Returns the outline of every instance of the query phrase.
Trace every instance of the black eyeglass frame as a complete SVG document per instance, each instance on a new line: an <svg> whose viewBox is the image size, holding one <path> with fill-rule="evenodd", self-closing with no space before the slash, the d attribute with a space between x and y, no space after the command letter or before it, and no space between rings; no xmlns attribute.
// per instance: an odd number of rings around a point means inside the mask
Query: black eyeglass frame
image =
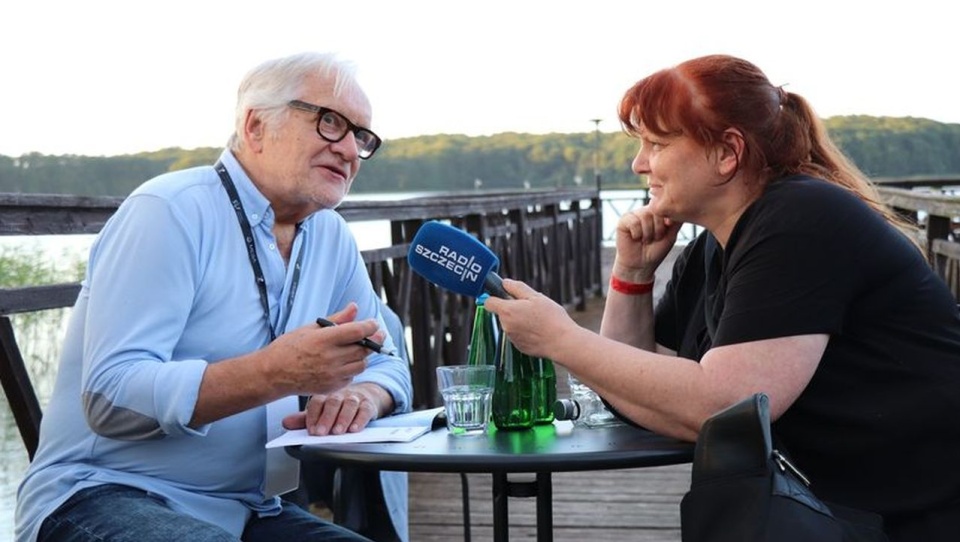
<svg viewBox="0 0 960 542"><path fill-rule="evenodd" d="M319 136L326 141L333 143L341 141L346 137L347 133L353 133L359 143L358 134L365 133L373 137L374 144L369 150L358 145L358 155L360 159L366 160L372 157L382 144L382 139L372 131L368 129L357 125L352 122L341 113L331 108L324 107L308 103L301 100L291 100L286 104L291 108L317 114L316 131ZM347 128L338 138L331 138L321 132L320 125L324 116L329 113L333 113L342 119Z"/></svg>

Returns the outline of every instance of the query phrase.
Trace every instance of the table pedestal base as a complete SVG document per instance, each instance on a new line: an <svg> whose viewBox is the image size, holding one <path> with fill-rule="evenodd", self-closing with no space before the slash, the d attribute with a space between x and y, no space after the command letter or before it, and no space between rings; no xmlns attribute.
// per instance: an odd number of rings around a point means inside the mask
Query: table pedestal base
<svg viewBox="0 0 960 542"><path fill-rule="evenodd" d="M510 474L514 479L509 479L507 473L495 472L493 476L493 520L494 542L505 542L509 541L508 502L508 497L537 497L536 512L537 542L552 542L553 538L552 507L552 482L551 473L547 472L536 473L535 479L519 479L526 476L521 474Z"/></svg>

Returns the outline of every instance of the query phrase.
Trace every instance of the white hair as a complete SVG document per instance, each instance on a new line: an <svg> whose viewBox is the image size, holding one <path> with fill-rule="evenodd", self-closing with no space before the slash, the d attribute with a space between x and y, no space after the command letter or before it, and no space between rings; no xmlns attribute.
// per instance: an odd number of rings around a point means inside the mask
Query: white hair
<svg viewBox="0 0 960 542"><path fill-rule="evenodd" d="M243 130L248 111L255 110L262 111L261 117L266 124L272 124L281 120L288 112L286 106L289 101L300 98L305 83L309 77L318 75L325 80L334 80L333 96L339 96L347 86L356 85L355 67L352 63L342 60L332 53L305 52L263 62L245 75L238 88L237 101L235 112L235 129L226 146L235 152L239 150L242 144L241 134Z"/></svg>

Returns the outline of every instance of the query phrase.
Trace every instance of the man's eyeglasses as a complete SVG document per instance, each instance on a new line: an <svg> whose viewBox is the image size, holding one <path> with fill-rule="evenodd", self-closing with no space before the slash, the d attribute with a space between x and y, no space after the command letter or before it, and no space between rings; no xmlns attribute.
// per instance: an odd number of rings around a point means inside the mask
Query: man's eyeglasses
<svg viewBox="0 0 960 542"><path fill-rule="evenodd" d="M370 158L380 146L383 140L370 130L355 125L340 113L332 109L315 105L299 100L292 100L287 103L291 108L318 114L316 129L319 136L328 142L335 143L341 141L349 131L353 133L357 144L359 158L365 160Z"/></svg>

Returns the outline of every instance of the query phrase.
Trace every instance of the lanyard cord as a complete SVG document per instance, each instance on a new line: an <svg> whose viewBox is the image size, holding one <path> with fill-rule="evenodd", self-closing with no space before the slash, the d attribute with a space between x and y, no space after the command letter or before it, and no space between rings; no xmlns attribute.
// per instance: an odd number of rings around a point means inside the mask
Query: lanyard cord
<svg viewBox="0 0 960 542"><path fill-rule="evenodd" d="M234 183L222 162L218 161L214 166L231 201L232 206L235 211L245 241L249 259L259 293L261 303L269 329L271 342L277 338L277 329L273 325L270 313L269 301L266 288L266 283L258 257L253 233ZM290 314L298 288L302 263L304 248L302 243L295 262L292 281L286 305L286 310L278 329L283 332Z"/></svg>

